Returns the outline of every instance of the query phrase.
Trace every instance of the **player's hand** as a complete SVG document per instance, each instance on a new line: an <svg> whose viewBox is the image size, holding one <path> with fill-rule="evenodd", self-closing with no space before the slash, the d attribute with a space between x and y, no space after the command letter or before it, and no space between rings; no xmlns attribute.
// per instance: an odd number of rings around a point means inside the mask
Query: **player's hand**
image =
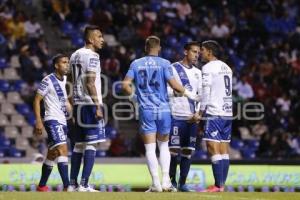
<svg viewBox="0 0 300 200"><path fill-rule="evenodd" d="M191 118L187 121L190 123L199 123L201 119L201 116L197 113L195 113L192 118Z"/></svg>
<svg viewBox="0 0 300 200"><path fill-rule="evenodd" d="M184 95L180 93L175 91L174 89L173 92L174 97L182 97Z"/></svg>
<svg viewBox="0 0 300 200"><path fill-rule="evenodd" d="M42 132L44 128L42 121L37 121L34 129L34 134L35 136L39 136L42 135Z"/></svg>
<svg viewBox="0 0 300 200"><path fill-rule="evenodd" d="M97 120L101 120L103 118L103 114L101 108L99 107L97 107L95 117Z"/></svg>

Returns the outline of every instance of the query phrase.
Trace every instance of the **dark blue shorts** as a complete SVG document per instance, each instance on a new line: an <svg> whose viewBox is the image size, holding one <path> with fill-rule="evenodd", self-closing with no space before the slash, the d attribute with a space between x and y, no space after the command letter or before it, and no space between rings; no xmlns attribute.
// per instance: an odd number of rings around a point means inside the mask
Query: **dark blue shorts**
<svg viewBox="0 0 300 200"><path fill-rule="evenodd" d="M196 123L188 123L187 120L178 120L173 118L172 121L172 126L170 134L169 147L170 148L177 148L186 149L195 150L196 140L196 138L198 126Z"/></svg>
<svg viewBox="0 0 300 200"><path fill-rule="evenodd" d="M216 116L214 116L206 114L205 116L206 118L204 130L204 135L203 140L209 141L220 142L230 142L231 138L232 122L232 117Z"/></svg>
<svg viewBox="0 0 300 200"><path fill-rule="evenodd" d="M45 128L48 135L48 139L47 141L49 150L50 149L52 149L62 144L66 144L67 134L68 130L66 125L60 123L56 120L49 120L44 122Z"/></svg>
<svg viewBox="0 0 300 200"><path fill-rule="evenodd" d="M105 141L106 136L105 135L105 124L104 119L98 120L95 118L96 110L96 106L94 105L75 105L73 115L75 119L74 135L74 139L76 143L83 143L92 144Z"/></svg>

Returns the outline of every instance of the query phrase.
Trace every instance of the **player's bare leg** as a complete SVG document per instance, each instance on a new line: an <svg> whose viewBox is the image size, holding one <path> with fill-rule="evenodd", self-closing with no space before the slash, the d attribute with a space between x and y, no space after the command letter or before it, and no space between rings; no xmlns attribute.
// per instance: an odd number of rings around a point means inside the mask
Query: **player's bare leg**
<svg viewBox="0 0 300 200"><path fill-rule="evenodd" d="M158 161L156 155L156 133L149 133L145 134L142 134L142 138L145 146L145 157L146 155L148 169L151 175L152 180L152 184L149 189L145 192L160 192L163 190L162 189L159 178L158 172L159 164L158 166Z"/></svg>

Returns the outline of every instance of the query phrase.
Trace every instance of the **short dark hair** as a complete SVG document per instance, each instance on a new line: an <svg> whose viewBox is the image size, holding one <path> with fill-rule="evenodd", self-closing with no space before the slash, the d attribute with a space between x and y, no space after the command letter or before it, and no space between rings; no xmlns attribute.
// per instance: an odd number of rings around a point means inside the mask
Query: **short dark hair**
<svg viewBox="0 0 300 200"><path fill-rule="evenodd" d="M97 30L101 31L100 27L95 25L89 25L88 27L87 25L84 31L84 38L85 42L88 42L89 37L90 33L91 32L95 30Z"/></svg>
<svg viewBox="0 0 300 200"><path fill-rule="evenodd" d="M52 59L52 63L54 68L55 64L57 64L61 58L69 57L65 54L56 54Z"/></svg>
<svg viewBox="0 0 300 200"><path fill-rule="evenodd" d="M217 41L213 40L208 40L203 42L202 42L201 46L204 47L209 50L213 52L212 53L215 57L219 57L221 52L221 47Z"/></svg>
<svg viewBox="0 0 300 200"><path fill-rule="evenodd" d="M147 37L146 41L145 42L145 48L146 52L149 52L149 50L156 47L160 45L160 38L156 36L152 36L154 35Z"/></svg>
<svg viewBox="0 0 300 200"><path fill-rule="evenodd" d="M189 50L192 46L196 46L200 47L200 42L196 41L192 41L187 43L184 45L184 50Z"/></svg>

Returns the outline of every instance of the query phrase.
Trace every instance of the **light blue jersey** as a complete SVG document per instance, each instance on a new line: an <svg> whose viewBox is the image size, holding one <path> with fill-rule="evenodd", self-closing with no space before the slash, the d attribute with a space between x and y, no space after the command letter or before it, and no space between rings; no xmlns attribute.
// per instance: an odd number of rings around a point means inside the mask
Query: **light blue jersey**
<svg viewBox="0 0 300 200"><path fill-rule="evenodd" d="M134 60L131 64L126 76L134 79L135 91L140 108L145 109L169 109L169 102L167 92L167 81L172 78L173 78L173 74L171 64L169 61L164 59L157 56L146 56L139 59Z"/></svg>
<svg viewBox="0 0 300 200"><path fill-rule="evenodd" d="M146 134L151 133L169 134L171 126L171 118L170 109L167 90L167 81L173 78L173 74L170 61L164 59L157 56L145 56L132 62L129 70L126 76L133 79L135 87L135 92L139 106L140 124L140 132Z"/></svg>

